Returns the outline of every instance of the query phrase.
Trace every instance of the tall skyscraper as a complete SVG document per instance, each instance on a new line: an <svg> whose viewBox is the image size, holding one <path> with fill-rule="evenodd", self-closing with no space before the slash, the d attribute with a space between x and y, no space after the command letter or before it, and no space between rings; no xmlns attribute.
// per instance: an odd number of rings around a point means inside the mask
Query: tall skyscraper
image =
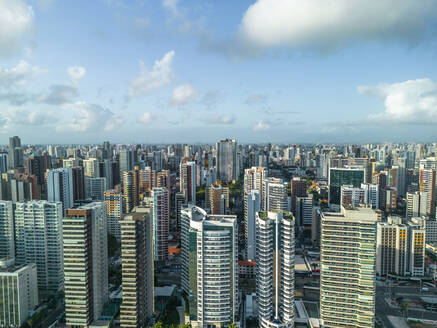
<svg viewBox="0 0 437 328"><path fill-rule="evenodd" d="M169 191L165 188L160 188L156 187L152 189L151 202L151 211L153 222L153 229L154 251L154 259L157 261L163 261L167 260L168 256L168 246L169 224Z"/></svg>
<svg viewBox="0 0 437 328"><path fill-rule="evenodd" d="M307 196L307 181L299 177L296 177L291 180L290 184L291 192L291 211L295 216L296 214L296 197L303 197Z"/></svg>
<svg viewBox="0 0 437 328"><path fill-rule="evenodd" d="M125 204L125 208L126 212L131 211L134 207L139 205L139 170L135 170L131 171L123 171L123 196Z"/></svg>
<svg viewBox="0 0 437 328"><path fill-rule="evenodd" d="M259 190L251 190L250 192L244 195L244 213L245 235L246 249L247 255L247 259L255 260L256 252L256 233L255 235L256 227L256 213L261 210L261 201L260 194Z"/></svg>
<svg viewBox="0 0 437 328"><path fill-rule="evenodd" d="M101 164L102 169L101 172L101 176L105 177L106 181L107 188L111 189L114 187L113 178L113 172L112 161L109 159L104 159L104 160Z"/></svg>
<svg viewBox="0 0 437 328"><path fill-rule="evenodd" d="M191 161L186 161L182 160L180 164L180 191L183 192L187 203L196 204L196 184L197 170L196 163Z"/></svg>
<svg viewBox="0 0 437 328"><path fill-rule="evenodd" d="M85 188L85 179L84 174L83 167L79 166L75 166L71 168L72 172L73 184L73 200L75 201L84 200L86 199Z"/></svg>
<svg viewBox="0 0 437 328"><path fill-rule="evenodd" d="M133 170L135 162L134 155L134 151L127 149L122 149L119 154L119 163L120 177L123 177L124 172Z"/></svg>
<svg viewBox="0 0 437 328"><path fill-rule="evenodd" d="M229 206L229 188L223 186L219 184L212 184L209 188L209 194L208 192L209 199L208 203L209 205L211 214L219 215L220 214L227 214Z"/></svg>
<svg viewBox="0 0 437 328"><path fill-rule="evenodd" d="M233 181L238 179L239 175L238 171L237 154L237 141L230 139L220 140L216 145L217 159L216 167L217 165L217 179L225 183L229 183Z"/></svg>
<svg viewBox="0 0 437 328"><path fill-rule="evenodd" d="M193 326L204 327L212 326L223 327L237 320L239 306L238 295L238 236L236 216L208 215L203 209L194 206L182 210L182 233L181 237L182 255L182 288L188 295L189 302L190 320Z"/></svg>
<svg viewBox="0 0 437 328"><path fill-rule="evenodd" d="M53 202L62 202L64 212L68 209L73 207L73 181L72 168L58 168L58 169L47 170L47 183L48 201Z"/></svg>
<svg viewBox="0 0 437 328"><path fill-rule="evenodd" d="M64 260L65 292L65 302L66 324L72 327L87 327L102 314L103 308L108 299L108 264L107 241L106 210L104 202L95 202L76 208L67 210L66 216L63 220Z"/></svg>
<svg viewBox="0 0 437 328"><path fill-rule="evenodd" d="M264 328L277 327L294 327L294 270L295 252L294 229L295 221L293 215L289 212L258 212L256 216L256 280L257 300L259 320L259 326Z"/></svg>
<svg viewBox="0 0 437 328"><path fill-rule="evenodd" d="M56 291L63 287L63 255L62 246L63 242L62 235L62 204L59 202L37 201L31 201L16 204L15 215L15 235L16 263L19 265L33 263L37 264L38 286L40 290L47 290Z"/></svg>
<svg viewBox="0 0 437 328"><path fill-rule="evenodd" d="M14 219L13 203L10 201L0 201L0 260L11 259L15 258L15 235L14 226L15 228Z"/></svg>
<svg viewBox="0 0 437 328"><path fill-rule="evenodd" d="M153 261L153 244L152 219L148 209L136 207L131 213L124 216L120 222L121 228L122 277L122 290L123 296L120 311L120 319L121 327L125 328L132 327L147 327L148 320L154 312Z"/></svg>
<svg viewBox="0 0 437 328"><path fill-rule="evenodd" d="M343 208L341 213L333 213L323 212L321 218L321 274L320 297L320 316L324 327L342 327L373 328L375 313L375 276L376 254L376 232L377 214L370 208Z"/></svg>
<svg viewBox="0 0 437 328"><path fill-rule="evenodd" d="M260 194L261 199L262 197L262 190L263 182L267 177L267 172L266 168L262 167L253 167L245 170L244 179L244 193L247 194L251 192L251 190L258 190Z"/></svg>
<svg viewBox="0 0 437 328"><path fill-rule="evenodd" d="M281 211L289 211L288 196L287 190L288 188L287 183L284 183L282 179L274 178L269 177L263 181L263 185L262 200L261 209L265 211L272 211L276 210Z"/></svg>
<svg viewBox="0 0 437 328"><path fill-rule="evenodd" d="M0 174L5 173L8 171L8 164L9 166L8 159L8 154L6 153L0 153Z"/></svg>
<svg viewBox="0 0 437 328"><path fill-rule="evenodd" d="M9 138L8 158L9 162L9 169L12 169L24 167L23 151L21 147L21 141L19 137L18 136L14 136Z"/></svg>
<svg viewBox="0 0 437 328"><path fill-rule="evenodd" d="M427 192L428 202L426 212L426 216L434 218L435 216L435 208L436 204L435 203L436 175L436 171L433 169L421 169L419 179L419 187L421 192Z"/></svg>
<svg viewBox="0 0 437 328"><path fill-rule="evenodd" d="M24 265L15 265L13 259L5 261L0 259L0 327L21 327L26 321L38 303L37 269L35 263Z"/></svg>
<svg viewBox="0 0 437 328"><path fill-rule="evenodd" d="M104 191L104 199L106 206L108 233L112 234L116 239L120 241L121 236L120 231L120 222L121 216L123 212L123 200L122 195L119 191L112 189Z"/></svg>

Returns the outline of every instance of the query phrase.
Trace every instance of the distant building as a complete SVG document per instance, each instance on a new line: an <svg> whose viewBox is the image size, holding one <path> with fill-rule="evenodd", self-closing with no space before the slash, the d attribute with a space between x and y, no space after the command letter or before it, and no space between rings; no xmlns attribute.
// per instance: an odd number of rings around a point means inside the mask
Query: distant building
<svg viewBox="0 0 437 328"><path fill-rule="evenodd" d="M115 237L116 237L119 242L121 237L120 232L120 221L123 211L123 201L122 194L118 191L114 189L104 191L104 200L106 205L106 209L108 232Z"/></svg>
<svg viewBox="0 0 437 328"><path fill-rule="evenodd" d="M73 173L72 168L58 168L58 169L47 170L47 185L48 201L53 202L61 202L63 206L64 214L66 210L73 207Z"/></svg>
<svg viewBox="0 0 437 328"><path fill-rule="evenodd" d="M246 249L247 255L247 259L255 260L256 250L256 213L260 211L261 202L259 190L252 190L244 196L244 213L245 235Z"/></svg>
<svg viewBox="0 0 437 328"><path fill-rule="evenodd" d="M221 140L216 144L217 160L216 164L217 168L217 179L225 183L229 183L233 181L238 179L239 176L237 160L237 140L226 139L225 140Z"/></svg>

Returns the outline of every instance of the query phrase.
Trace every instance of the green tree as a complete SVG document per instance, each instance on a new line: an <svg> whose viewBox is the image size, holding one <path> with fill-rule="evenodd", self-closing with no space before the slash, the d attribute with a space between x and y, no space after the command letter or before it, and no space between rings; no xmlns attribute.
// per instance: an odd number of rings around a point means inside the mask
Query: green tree
<svg viewBox="0 0 437 328"><path fill-rule="evenodd" d="M164 328L163 323L160 321L158 322L152 327L157 328Z"/></svg>

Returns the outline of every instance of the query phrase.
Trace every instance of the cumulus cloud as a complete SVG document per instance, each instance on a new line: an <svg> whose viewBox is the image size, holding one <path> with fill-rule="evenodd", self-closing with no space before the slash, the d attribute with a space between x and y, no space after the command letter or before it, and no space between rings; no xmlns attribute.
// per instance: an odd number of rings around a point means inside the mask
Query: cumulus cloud
<svg viewBox="0 0 437 328"><path fill-rule="evenodd" d="M426 37L430 24L437 16L437 2L433 0L380 0L376 1L360 0L333 0L329 1L321 0L258 0L249 7L242 18L238 33L238 42L247 48L260 49L266 49L274 47L287 47L299 49L332 49L357 40L373 41L378 40L384 41L389 40L413 42Z"/></svg>
<svg viewBox="0 0 437 328"><path fill-rule="evenodd" d="M79 96L79 88L74 85L61 84L51 85L48 92L40 97L39 100L40 102L52 105L57 105L72 102L75 98Z"/></svg>
<svg viewBox="0 0 437 328"><path fill-rule="evenodd" d="M15 128L18 126L47 126L57 122L58 118L54 115L48 111L44 110L26 110L13 108L9 108L0 114L0 125L3 129L7 130L11 128Z"/></svg>
<svg viewBox="0 0 437 328"><path fill-rule="evenodd" d="M21 47L23 39L26 37L31 30L34 20L34 13L32 7L27 5L25 1L19 0L0 0L0 56L7 56L15 52Z"/></svg>
<svg viewBox="0 0 437 328"><path fill-rule="evenodd" d="M79 101L71 104L64 105L63 109L73 114L73 116L69 122L57 126L56 130L59 131L88 132L93 132L110 131L118 126L114 125L114 120L119 123L121 122L121 118L116 116L113 112L97 104L93 104L83 101Z"/></svg>
<svg viewBox="0 0 437 328"><path fill-rule="evenodd" d="M384 122L388 121L396 123L411 124L437 124L437 82L427 78L411 80L390 84L381 84L374 86L362 86L358 87L358 92L362 94L376 96L384 99L385 108L385 112L378 114L369 116L367 119L373 122Z"/></svg>
<svg viewBox="0 0 437 328"><path fill-rule="evenodd" d="M84 67L80 66L73 66L68 68L67 70L68 74L72 80L80 80L86 74L86 70Z"/></svg>
<svg viewBox="0 0 437 328"><path fill-rule="evenodd" d="M17 65L11 68L0 68L0 88L5 88L10 89L16 87L22 87L30 81L41 74L47 71L38 66L33 66L24 60L20 60Z"/></svg>
<svg viewBox="0 0 437 328"><path fill-rule="evenodd" d="M262 131L269 130L271 128L271 124L269 122L262 120L258 121L253 127L253 130L256 131Z"/></svg>
<svg viewBox="0 0 437 328"><path fill-rule="evenodd" d="M148 112L144 112L139 118L138 116L138 121L139 123L147 125L151 123L156 117L152 113Z"/></svg>
<svg viewBox="0 0 437 328"><path fill-rule="evenodd" d="M182 106L187 104L195 98L197 93L195 89L189 84L184 84L186 85L181 85L176 87L173 91L173 92L170 103L175 106Z"/></svg>
<svg viewBox="0 0 437 328"><path fill-rule="evenodd" d="M143 61L140 61L140 72L139 76L132 81L131 86L128 91L128 98L142 96L149 94L153 90L157 89L169 84L173 79L172 63L175 53L173 50L166 53L162 59L155 61L153 68L149 71L146 67Z"/></svg>

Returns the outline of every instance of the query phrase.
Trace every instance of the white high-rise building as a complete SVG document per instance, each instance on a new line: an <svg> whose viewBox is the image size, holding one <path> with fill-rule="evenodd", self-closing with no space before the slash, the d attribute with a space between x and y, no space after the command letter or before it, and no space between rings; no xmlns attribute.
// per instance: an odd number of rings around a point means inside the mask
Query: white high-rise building
<svg viewBox="0 0 437 328"><path fill-rule="evenodd" d="M35 263L15 266L13 259L4 261L0 259L0 327L21 327L33 312L34 308L38 305L37 269Z"/></svg>
<svg viewBox="0 0 437 328"><path fill-rule="evenodd" d="M244 215L246 247L247 255L247 259L255 260L256 251L256 239L255 234L256 220L256 213L262 209L260 207L261 203L260 194L259 190L252 190L244 196Z"/></svg>
<svg viewBox="0 0 437 328"><path fill-rule="evenodd" d="M374 209L379 209L379 185L377 184L363 184L365 183L361 184L361 189L365 190L364 191L364 203L368 205L372 205L373 210Z"/></svg>
<svg viewBox="0 0 437 328"><path fill-rule="evenodd" d="M75 327L88 327L91 323L99 318L108 299L108 264L107 241L107 223L105 202L95 202L76 208L67 210L66 216L63 220L63 235L65 290L65 301L66 321L67 325Z"/></svg>
<svg viewBox="0 0 437 328"><path fill-rule="evenodd" d="M15 258L15 243L14 220L13 205L12 201L0 201L0 259L11 259Z"/></svg>
<svg viewBox="0 0 437 328"><path fill-rule="evenodd" d="M67 209L74 207L73 206L73 181L72 168L57 168L59 169L47 170L47 189L48 201L53 202L62 202L64 214Z"/></svg>
<svg viewBox="0 0 437 328"><path fill-rule="evenodd" d="M245 170L244 179L244 193L247 194L251 192L251 190L258 190L260 194L261 199L262 197L263 182L267 177L267 172L266 168L262 167L253 167Z"/></svg>
<svg viewBox="0 0 437 328"><path fill-rule="evenodd" d="M199 207L192 206L182 210L182 233L181 237L182 255L182 288L188 295L189 302L190 320L193 327L225 327L230 324L237 321L239 308L238 289L238 229L236 215L209 215Z"/></svg>
<svg viewBox="0 0 437 328"><path fill-rule="evenodd" d="M341 188L341 205L344 206L350 205L351 206L357 206L361 204L364 204L364 190L359 187L354 187L351 185L342 185Z"/></svg>
<svg viewBox="0 0 437 328"><path fill-rule="evenodd" d="M63 287L63 256L62 219L63 215L61 202L35 201L16 203L15 216L16 261L17 265L36 263L38 276L38 286L40 290L57 290Z"/></svg>
<svg viewBox="0 0 437 328"><path fill-rule="evenodd" d="M83 160L84 174L87 177L95 178L100 177L100 164L97 158L91 158Z"/></svg>
<svg viewBox="0 0 437 328"><path fill-rule="evenodd" d="M429 208L429 204L428 206L429 200L428 193L426 192L417 192L413 193L407 193L406 196L407 200L406 217L407 219L411 219L413 217L418 217L426 215Z"/></svg>
<svg viewBox="0 0 437 328"><path fill-rule="evenodd" d="M333 213L323 212L321 218L321 273L320 296L320 313L322 324L326 327L339 328L347 327L354 328L373 328L375 313L375 276L376 254L376 227L378 216L373 209L359 207L355 208L351 207L346 208L342 207L340 213Z"/></svg>
<svg viewBox="0 0 437 328"><path fill-rule="evenodd" d="M263 181L262 196L262 200L261 209L265 211L275 211L273 210L282 211L289 211L289 202L287 189L288 187L287 183L284 183L282 179L274 178L268 178Z"/></svg>
<svg viewBox="0 0 437 328"><path fill-rule="evenodd" d="M294 273L295 251L294 229L295 221L293 215L289 212L258 212L256 219L256 280L257 300L259 320L259 326L264 328L283 327L294 327Z"/></svg>

